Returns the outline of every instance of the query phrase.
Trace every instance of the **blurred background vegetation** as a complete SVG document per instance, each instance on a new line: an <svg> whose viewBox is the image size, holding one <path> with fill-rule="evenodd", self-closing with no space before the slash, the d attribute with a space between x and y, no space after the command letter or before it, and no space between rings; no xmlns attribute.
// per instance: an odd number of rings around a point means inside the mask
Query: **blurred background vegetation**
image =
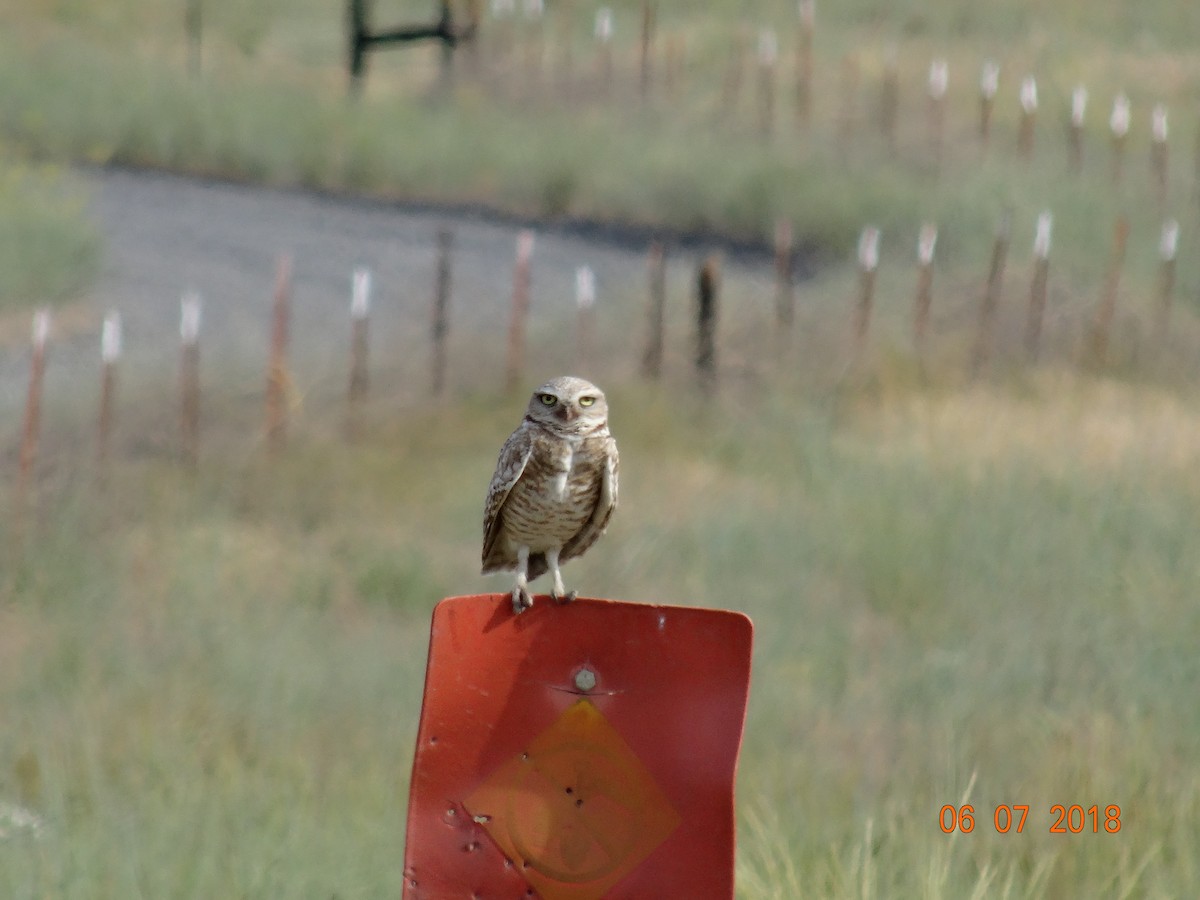
<svg viewBox="0 0 1200 900"><path fill-rule="evenodd" d="M362 96L349 100L343 8L331 3L203 1L199 75L191 70L182 3L0 0L0 302L13 307L82 297L103 252L72 165L157 167L222 178L703 231L766 242L778 217L789 218L816 271L802 291L803 354L779 367L736 311L749 287L733 285L721 392L704 399L679 365L659 384L639 383L614 353L594 376L607 388L624 459L621 509L607 538L569 574L589 594L745 609L758 625L753 694L739 779L739 897L1184 897L1200 889L1200 604L1200 424L1196 257L1200 8L1169 2L842 2L817 8L813 114L806 126L794 116L795 3L657 3L656 73L646 98L638 90L640 3L614 2L614 86L600 89L592 3L549 4L543 19L487 17L474 63L464 50L447 84L433 46L374 55ZM269 461L239 426L260 399L225 397L195 473L128 435L163 419L152 402L123 414L127 439L99 488L91 469L90 412L59 428L22 535L6 517L0 587L0 894L7 897L396 897L400 890L405 803L431 605L443 595L505 586L474 577L482 490L524 400L481 391L440 402L390 386L403 402L377 406L356 444L340 440L340 408L310 405L285 456ZM1037 368L1005 364L973 381L957 365L971 336L995 223L1013 209L1013 270L1023 286L1036 214L1054 210L1055 352ZM851 248L866 223L882 227L886 278L879 279L879 343L863 371L847 379L837 340L856 281ZM906 340L917 227L939 223L937 301L949 365L918 373ZM1077 367L1077 339L1096 302L1118 213L1134 224L1111 368ZM1183 226L1171 345L1155 354L1141 341L1154 301L1159 225L1171 215ZM1053 803L1121 807L1119 833L1049 834ZM936 166L928 155L926 75L935 57L950 63L944 156ZM767 27L779 40L775 117L763 134L754 48ZM1159 101L1171 110L1171 159L1165 200L1150 179L1150 106ZM1074 84L1089 86L1084 171L1068 173L1065 125ZM1033 160L1017 155L1018 82L1036 75L1041 99ZM985 157L978 136L978 74L985 58L1002 66L992 141ZM1123 179L1113 181L1107 116L1118 90L1134 108ZM894 53L902 112L893 151L877 125L882 77ZM381 26L433 19L430 4L378 1L372 11ZM974 804L976 831L946 836L938 826L942 805ZM991 817L998 804L1029 804L1025 833L998 834ZM643 299L619 300L603 341L619 347Z"/></svg>
<svg viewBox="0 0 1200 900"><path fill-rule="evenodd" d="M777 217L788 216L811 249L843 255L868 221L884 229L886 252L910 259L917 225L926 218L941 224L943 259L984 253L1000 209L1011 205L1029 238L1038 209L1051 207L1061 223L1055 255L1084 266L1105 248L1115 210L1144 211L1143 229L1161 219L1148 182L1151 106L1161 102L1171 111L1171 211L1179 217L1196 184L1198 64L1188 42L1198 13L1173 3L1050 3L834 3L818 10L813 47L812 114L807 126L797 121L795 97L799 29L796 3L657 3L649 89L640 90L641 3L613 2L612 86L604 90L594 25L599 3L550 3L542 16L486 15L479 43L460 52L450 80L439 74L440 48L427 44L371 54L364 97L348 103L347 36L342 5L312 2L243 4L199 0L200 54L196 73L185 27L187 4L120 0L104 4L7 2L2 6L0 131L14 148L32 158L168 168L231 178L367 192L400 198L475 203L534 214L638 221L766 239ZM927 71L935 57L949 64L945 149L940 167L932 162L927 131ZM1128 93L1133 110L1125 178L1114 186L1108 148L1108 112L1118 91ZM1019 83L1036 76L1040 99L1034 165L1015 154ZM977 133L979 71L989 58L1001 65L992 150L983 158ZM1075 84L1088 87L1085 171L1067 179L1066 125ZM761 135L759 41L769 29L778 47L771 134ZM434 3L381 1L368 5L375 28L432 21ZM880 133L879 107L890 59L899 78L899 118L894 151Z"/></svg>

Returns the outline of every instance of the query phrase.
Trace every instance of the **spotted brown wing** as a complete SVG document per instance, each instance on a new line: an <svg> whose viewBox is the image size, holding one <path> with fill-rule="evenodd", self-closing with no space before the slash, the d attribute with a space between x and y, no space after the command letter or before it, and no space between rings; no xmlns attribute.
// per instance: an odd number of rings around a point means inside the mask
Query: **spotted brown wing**
<svg viewBox="0 0 1200 900"><path fill-rule="evenodd" d="M514 561L504 558L501 547L497 547L497 540L502 524L501 512L508 495L523 473L532 453L532 444L530 432L523 423L506 441L500 452L485 504L483 527L482 574L510 568Z"/></svg>
<svg viewBox="0 0 1200 900"><path fill-rule="evenodd" d="M559 560L565 561L581 555L604 533L617 503L618 492L619 456L615 440L610 435L605 442L604 451L605 456L603 468L601 472L601 488L592 514L579 532L564 545Z"/></svg>

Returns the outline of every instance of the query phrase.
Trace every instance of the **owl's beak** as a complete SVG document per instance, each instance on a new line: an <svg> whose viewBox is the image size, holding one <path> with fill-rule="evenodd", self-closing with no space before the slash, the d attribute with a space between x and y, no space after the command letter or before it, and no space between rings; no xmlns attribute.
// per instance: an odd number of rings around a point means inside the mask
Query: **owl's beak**
<svg viewBox="0 0 1200 900"><path fill-rule="evenodd" d="M569 404L564 404L559 406L558 413L561 418L568 422L575 420L578 416L578 412L575 407Z"/></svg>

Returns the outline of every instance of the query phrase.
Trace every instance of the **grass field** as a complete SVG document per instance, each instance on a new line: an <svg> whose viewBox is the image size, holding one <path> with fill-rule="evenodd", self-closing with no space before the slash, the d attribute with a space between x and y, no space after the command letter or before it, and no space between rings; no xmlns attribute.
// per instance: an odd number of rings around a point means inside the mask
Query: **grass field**
<svg viewBox="0 0 1200 900"><path fill-rule="evenodd" d="M765 390L704 412L684 388L616 387L610 394L624 459L623 506L608 537L568 574L591 594L743 609L758 625L753 692L739 781L740 897L1186 897L1198 883L1200 710L1196 705L1200 528L1195 477L1200 411L1192 397L1048 372L1022 384L933 394L908 390L799 399ZM378 426L356 447L314 434L272 467L239 454L214 459L195 477L160 459L119 465L99 497L84 477L46 484L43 528L4 573L0 663L0 798L36 812L44 827L0 838L0 893L18 897L397 896L404 809L430 608L439 596L505 584L473 577L480 499L498 441L514 419L511 402L476 399ZM1121 807L1119 833L1050 834L1054 803ZM976 831L947 837L938 826L942 805L974 805ZM997 834L991 815L998 804L1029 806L1024 833Z"/></svg>
<svg viewBox="0 0 1200 900"><path fill-rule="evenodd" d="M1190 13L1165 2L1139 4L1136 16L1117 3L1016 5L982 11L950 1L919 5L838 4L818 12L811 122L802 126L794 115L797 41L794 3L772 2L750 13L733 3L659 3L654 76L646 99L638 91L638 3L615 3L614 86L608 94L598 88L593 6L553 6L540 26L521 19L488 20L475 63L464 54L451 86L442 84L433 46L375 54L359 101L348 101L342 10L325 3L257 4L204 1L200 76L192 76L181 8L139 0L121 0L99 8L71 3L0 3L0 138L15 160L151 166L225 177L426 201L478 204L529 215L625 221L768 242L778 218L789 218L806 255L830 272L849 259L862 226L881 227L884 265L911 267L920 223L939 224L938 267L956 293L985 272L993 231L1006 208L1013 213L1011 266L1025 265L1039 212L1054 213L1053 261L1062 305L1096 301L1105 272L1114 220L1125 213L1133 223L1120 313L1144 321L1155 292L1158 234L1165 217L1182 222L1177 297L1190 323L1200 285L1195 249L1200 192L1200 125L1195 106L1200 62L1180 36ZM41 252L9 252L16 263L0 281L0 301L10 306L78 295L94 265L96 240L62 202L33 205L50 223L39 231L28 223L29 202L6 203L0 192L0 227ZM780 49L773 134L761 135L756 40L764 27L775 31ZM951 66L942 163L931 161L926 86L929 62L938 56ZM1017 155L1018 85L1025 75L1037 76L1040 97L1033 162ZM1157 102L1169 109L1170 136L1165 199L1159 202L1150 172L1150 109ZM990 147L985 157L978 136L978 71L988 58L1002 66ZM1080 82L1089 88L1082 172L1068 175L1066 127L1072 89ZM1131 97L1132 115L1121 180L1114 180L1107 115L1118 90ZM879 108L890 58L894 57L900 94L895 150L881 134ZM427 18L425 3L380 1L372 7L380 27Z"/></svg>
<svg viewBox="0 0 1200 900"><path fill-rule="evenodd" d="M69 174L52 165L33 163L6 155L0 136L0 315L15 307L25 311L30 305L66 302L77 298L95 274L101 245L100 237L83 216L84 196Z"/></svg>
<svg viewBox="0 0 1200 900"><path fill-rule="evenodd" d="M566 571L587 594L744 609L758 625L753 690L738 784L739 898L1189 897L1200 893L1200 491L1195 174L1189 157L1200 77L1195 10L1174 3L822 4L818 59L829 84L850 52L861 77L853 141L839 145L832 89L821 94L808 135L780 116L775 138L758 137L750 92L730 117L720 104L732 33L794 28L793 3L765 4L753 22L737 3L661 4L660 29L687 42L689 86L630 110L593 99L571 105L521 81L518 52L499 87L465 78L439 96L433 52L379 56L358 104L345 103L340 11L318 3L206 3L203 79L189 79L180 4L47 2L0 2L0 138L14 149L4 171L36 173L35 191L0 222L44 255L16 287L0 278L2 302L23 303L79 293L88 265L54 288L62 259L92 259L98 248L51 168L69 160L162 166L248 179L492 205L528 212L632 219L762 237L785 214L823 262L798 320L811 354L777 377L746 333L721 359L748 360L706 406L676 370L657 387L609 370L606 386L622 451L622 506L606 539ZM200 471L191 473L154 451L119 456L101 489L88 467L90 418L58 424L22 543L5 516L0 584L0 896L18 898L396 897L400 890L405 805L431 607L441 596L506 586L475 575L482 490L524 400L483 392L373 416L358 444L340 441L336 410L314 409L285 456L269 464L234 425L248 408L221 409ZM993 225L1005 205L1014 208L1013 269L1023 278L1036 212L1049 205L1056 215L1050 359L1038 368L1003 364L973 382L958 374L970 339ZM855 285L849 250L867 220L883 226L885 263L907 275L880 280L878 342L863 378L837 381L837 341ZM920 378L906 348L910 247L923 218L939 220L939 332L948 357ZM1102 282L1112 221L1123 210L1135 223L1111 369L1076 368L1075 347ZM1155 355L1141 341L1153 299L1158 225L1170 213L1184 225L1173 344ZM924 156L922 78L932 55L948 56L952 74L946 165L936 178ZM893 159L869 123L878 77L891 42L898 46L909 112ZM995 151L981 163L974 133L975 73L987 55L1001 60L1010 103L997 107ZM1171 190L1163 208L1147 188L1148 108L1158 99L1173 108ZM1079 78L1093 89L1085 173L1065 177L1064 99ZM1036 71L1045 98L1035 163L1014 156L1017 78ZM1136 104L1125 180L1110 184L1106 105L1121 88ZM637 4L616 3L622 70L631 79ZM1099 808L1082 833L1052 833L1054 804ZM592 6L569 25L581 70L589 63ZM971 804L973 832L943 834L939 811ZM998 806L1029 806L1023 832L997 833ZM424 4L377 3L380 20L424 19ZM47 207L45 231L25 226Z"/></svg>
<svg viewBox="0 0 1200 900"><path fill-rule="evenodd" d="M1166 211L1190 223L1196 186L1196 92L1200 63L1180 36L1188 13L1167 2L1139 4L1136 17L1118 3L1013 5L982 11L953 2L913 5L836 4L819 12L811 124L801 127L794 114L796 5L780 0L749 12L733 3L659 3L654 86L644 101L638 92L638 3L615 3L614 86L608 96L598 90L592 5L552 6L543 24L507 19L487 22L476 62L461 58L452 87L442 86L432 46L375 54L360 102L348 103L341 7L316 2L244 5L205 1L200 77L191 77L181 8L141 0L122 0L96 8L72 3L0 4L0 74L9 88L0 100L0 133L27 155L176 169L425 200L475 202L528 213L631 220L766 239L779 215L790 217L810 249L840 258L869 221L884 228L886 253L910 260L918 223L931 218L942 225L942 259L962 264L985 257L992 227L1005 206L1013 207L1021 244L1031 239L1034 218L1046 206L1059 217L1055 257L1091 269L1120 208L1132 214L1144 246L1151 249L1164 212L1149 200L1150 106L1162 101L1171 113L1170 201ZM928 152L926 73L935 56L950 63L944 161L938 178ZM774 29L780 47L773 135L759 134L759 71L752 51L763 28ZM1016 156L1017 86L1025 75L1037 75L1041 96L1034 166ZM1078 82L1090 87L1084 173L1064 179L1069 95ZM978 72L989 57L1002 65L992 151L982 163L977 134ZM1133 101L1124 180L1112 184L1107 113L1118 90ZM886 60L894 53L902 93L895 154L879 132L878 111ZM373 4L377 26L425 20L429 4L414 1ZM749 47L732 69L734 47Z"/></svg>

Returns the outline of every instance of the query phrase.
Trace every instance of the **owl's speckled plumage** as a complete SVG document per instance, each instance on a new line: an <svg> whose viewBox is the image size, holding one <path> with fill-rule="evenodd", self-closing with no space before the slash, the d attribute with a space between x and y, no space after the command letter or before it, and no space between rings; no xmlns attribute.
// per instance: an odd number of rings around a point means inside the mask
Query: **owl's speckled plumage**
<svg viewBox="0 0 1200 900"><path fill-rule="evenodd" d="M516 583L512 593L514 610L520 612L533 604L526 583L549 570L555 579L551 595L562 601L572 600L576 594L566 592L558 565L583 554L604 532L617 502L619 460L616 443L608 430L606 398L601 390L583 379L566 376L549 381L533 393L523 421L503 445L487 496L483 526L482 573L516 569Z"/></svg>

